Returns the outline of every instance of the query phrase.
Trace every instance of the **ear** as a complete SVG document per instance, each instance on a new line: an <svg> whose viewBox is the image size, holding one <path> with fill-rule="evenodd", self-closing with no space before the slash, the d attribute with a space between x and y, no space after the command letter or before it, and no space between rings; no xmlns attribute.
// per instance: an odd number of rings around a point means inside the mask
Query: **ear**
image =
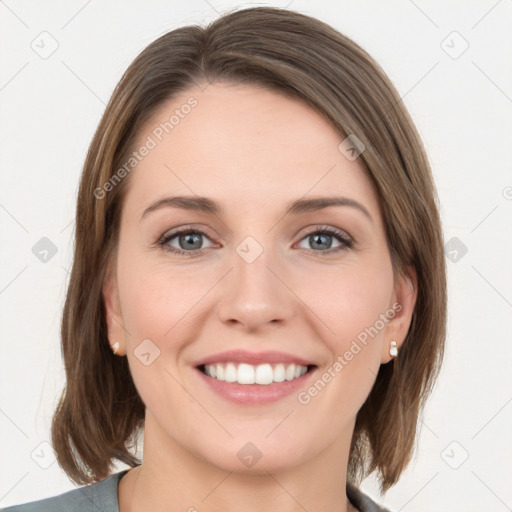
<svg viewBox="0 0 512 512"><path fill-rule="evenodd" d="M109 269L102 289L106 313L106 319L108 331L108 339L111 347L118 343L120 347L115 351L115 355L122 356L126 355L126 345L124 324L120 306L119 295L116 276L114 272Z"/></svg>
<svg viewBox="0 0 512 512"><path fill-rule="evenodd" d="M383 364L389 362L392 358L389 352L391 340L396 341L398 350L401 347L407 335L412 319L417 297L417 275L414 267L406 267L404 274L399 277L396 282L392 301L389 312L394 311L394 314L386 325L384 341L382 345L382 352L381 361Z"/></svg>

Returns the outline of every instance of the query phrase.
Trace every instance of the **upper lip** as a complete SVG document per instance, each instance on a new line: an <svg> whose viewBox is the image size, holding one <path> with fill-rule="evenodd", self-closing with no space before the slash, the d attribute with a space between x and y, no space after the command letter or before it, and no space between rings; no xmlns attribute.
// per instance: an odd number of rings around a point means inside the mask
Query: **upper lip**
<svg viewBox="0 0 512 512"><path fill-rule="evenodd" d="M195 362L194 366L210 365L210 364L231 362L236 363L245 363L253 365L257 365L266 363L275 364L281 363L286 364L296 364L306 366L315 364L312 362L292 354L276 351L252 352L240 349L238 350L229 350L206 357Z"/></svg>

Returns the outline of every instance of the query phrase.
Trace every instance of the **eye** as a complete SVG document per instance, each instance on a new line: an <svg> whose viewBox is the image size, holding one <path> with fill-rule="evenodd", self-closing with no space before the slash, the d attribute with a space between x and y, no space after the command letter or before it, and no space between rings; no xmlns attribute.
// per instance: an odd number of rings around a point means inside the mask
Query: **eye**
<svg viewBox="0 0 512 512"><path fill-rule="evenodd" d="M199 252L203 249L212 245L206 246L203 245L203 238L209 239L206 233L200 230L188 228L180 231L177 231L164 235L158 243L161 246L166 250L173 253L190 255Z"/></svg>
<svg viewBox="0 0 512 512"><path fill-rule="evenodd" d="M181 255L192 256L200 255L203 249L214 246L205 231L195 228L188 227L183 229L164 234L156 244L160 246L165 250L169 252ZM353 240L343 231L333 227L315 226L315 230L310 232L300 240L299 247L304 248L301 244L305 243L309 243L311 248L310 252L319 255L331 255L341 251L345 251L353 247ZM204 245L205 238L209 245Z"/></svg>
<svg viewBox="0 0 512 512"><path fill-rule="evenodd" d="M322 255L329 255L350 249L353 245L352 239L344 232L336 228L328 227L316 226L315 231L312 231L301 240L301 243L309 243L312 248L312 252ZM339 244L333 247L333 241Z"/></svg>

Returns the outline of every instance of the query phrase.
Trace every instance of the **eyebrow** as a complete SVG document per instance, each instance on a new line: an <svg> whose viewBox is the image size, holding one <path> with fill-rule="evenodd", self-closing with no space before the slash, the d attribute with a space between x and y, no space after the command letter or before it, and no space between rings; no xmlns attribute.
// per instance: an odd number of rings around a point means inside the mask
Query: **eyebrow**
<svg viewBox="0 0 512 512"><path fill-rule="evenodd" d="M166 197L157 201L144 210L140 220L142 220L147 214L165 207L173 207L188 210L206 212L216 215L220 215L224 213L222 206L212 199L202 196L174 196L172 197ZM333 206L342 206L355 208L361 212L371 221L373 220L368 210L360 203L352 199L339 196L334 196L330 197L321 197L306 199L299 199L288 203L285 211L285 215L290 214L294 215L321 210Z"/></svg>

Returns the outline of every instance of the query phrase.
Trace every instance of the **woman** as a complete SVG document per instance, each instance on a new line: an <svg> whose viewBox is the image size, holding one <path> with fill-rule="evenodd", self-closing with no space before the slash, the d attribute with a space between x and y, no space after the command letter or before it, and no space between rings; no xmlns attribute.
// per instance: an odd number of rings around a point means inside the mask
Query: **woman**
<svg viewBox="0 0 512 512"><path fill-rule="evenodd" d="M289 10L253 8L226 14L206 28L188 26L165 34L146 48L129 67L114 92L88 151L78 195L75 255L62 322L62 346L68 381L53 419L52 440L60 465L74 482L88 485L60 496L5 510L13 511L79 510L130 511L186 510L190 511L269 510L367 511L384 510L357 488L362 478L376 470L383 492L396 483L412 455L418 416L439 371L445 335L446 286L442 236L432 176L420 138L395 89L375 61L355 43L322 22ZM114 461L126 462L133 469L111 474ZM133 452L142 432L144 445L142 461Z"/></svg>

